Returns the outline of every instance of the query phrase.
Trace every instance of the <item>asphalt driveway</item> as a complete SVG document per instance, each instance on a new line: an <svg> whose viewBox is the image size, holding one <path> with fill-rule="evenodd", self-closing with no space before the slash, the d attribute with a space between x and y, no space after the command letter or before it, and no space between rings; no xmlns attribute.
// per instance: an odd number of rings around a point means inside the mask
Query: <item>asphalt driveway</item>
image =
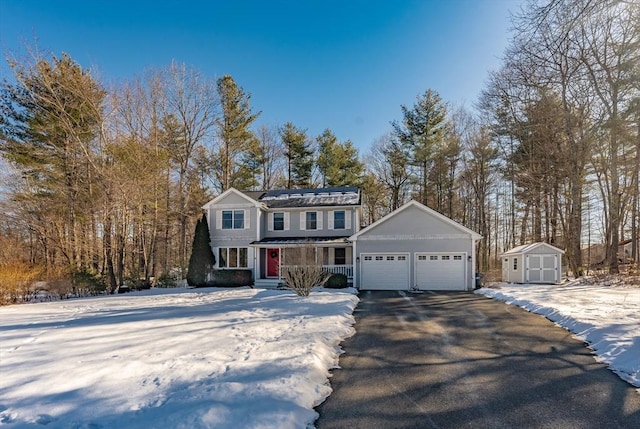
<svg viewBox="0 0 640 429"><path fill-rule="evenodd" d="M572 338L570 334L542 317L488 298L470 293L429 293L381 292L360 292L361 301L355 312L357 334L343 343L343 354L331 380L333 394L317 408L320 416L316 423L317 428L562 428L640 428L640 393L596 361L583 343Z"/></svg>

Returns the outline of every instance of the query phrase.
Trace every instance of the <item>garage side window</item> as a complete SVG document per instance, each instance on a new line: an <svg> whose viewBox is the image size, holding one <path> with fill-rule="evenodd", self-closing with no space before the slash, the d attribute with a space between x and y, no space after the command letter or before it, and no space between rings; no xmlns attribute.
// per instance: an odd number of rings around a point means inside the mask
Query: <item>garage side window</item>
<svg viewBox="0 0 640 429"><path fill-rule="evenodd" d="M518 269L518 260L517 258L513 258L513 269L514 271Z"/></svg>

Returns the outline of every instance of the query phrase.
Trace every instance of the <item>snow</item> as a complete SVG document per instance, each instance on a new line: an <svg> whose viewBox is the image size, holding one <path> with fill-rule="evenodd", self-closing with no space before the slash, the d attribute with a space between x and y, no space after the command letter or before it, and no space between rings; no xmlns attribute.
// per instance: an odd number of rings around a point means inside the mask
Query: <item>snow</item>
<svg viewBox="0 0 640 429"><path fill-rule="evenodd" d="M562 285L538 285L524 284L520 285L500 283L490 288L477 289L476 293L497 299L543 316L571 332L579 339L587 343L596 355L596 359L604 363L621 378L636 387L640 387L640 287L614 287L603 284L591 284L587 281L575 281Z"/></svg>
<svg viewBox="0 0 640 429"><path fill-rule="evenodd" d="M299 297L289 291L254 289L158 289L113 296L24 305L0 308L0 428L57 427L91 429L119 427L134 428L162 427L167 428L311 428L318 414L313 409L332 392L328 382L329 370L337 365L341 341L354 333L352 312L359 301L353 289L335 290L316 289L309 297Z"/></svg>

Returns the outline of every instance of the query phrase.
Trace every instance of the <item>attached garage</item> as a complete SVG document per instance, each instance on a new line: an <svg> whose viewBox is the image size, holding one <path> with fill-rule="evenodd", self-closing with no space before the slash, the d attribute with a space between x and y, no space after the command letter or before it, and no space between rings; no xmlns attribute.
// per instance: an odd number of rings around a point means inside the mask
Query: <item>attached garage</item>
<svg viewBox="0 0 640 429"><path fill-rule="evenodd" d="M362 281L368 285L368 289L375 290L406 290L409 288L410 273L410 266L409 255L405 253L401 254L397 253L384 253L380 254L374 253L361 254L361 271Z"/></svg>
<svg viewBox="0 0 640 429"><path fill-rule="evenodd" d="M475 245L481 236L441 214L415 201L410 202L350 237L354 247L354 283L360 290L444 290L461 291L474 289L475 283Z"/></svg>
<svg viewBox="0 0 640 429"><path fill-rule="evenodd" d="M517 283L529 283L556 284L562 282L562 256L565 252L547 243L539 242L518 246L506 252L502 255L502 280L506 282Z"/></svg>
<svg viewBox="0 0 640 429"><path fill-rule="evenodd" d="M462 253L416 253L415 258L415 265L416 285L418 289L425 290L467 290L466 279L466 254Z"/></svg>

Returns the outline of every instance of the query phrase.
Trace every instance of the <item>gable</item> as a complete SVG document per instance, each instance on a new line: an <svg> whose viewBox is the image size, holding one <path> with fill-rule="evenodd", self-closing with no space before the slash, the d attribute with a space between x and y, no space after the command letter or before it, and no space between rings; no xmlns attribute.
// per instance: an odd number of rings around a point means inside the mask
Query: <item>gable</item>
<svg viewBox="0 0 640 429"><path fill-rule="evenodd" d="M564 251L556 247L544 242L539 242L535 243L531 243L518 246L507 251L502 255L517 255L530 253L543 254L554 254L559 253L564 254Z"/></svg>
<svg viewBox="0 0 640 429"><path fill-rule="evenodd" d="M203 206L204 210L213 207L211 206L222 207L236 207L257 206L260 204L245 194L233 188L230 188Z"/></svg>
<svg viewBox="0 0 640 429"><path fill-rule="evenodd" d="M358 233L351 237L352 240L362 239L399 237L416 238L468 238L481 239L480 235L472 231L450 219L415 201L411 201Z"/></svg>

